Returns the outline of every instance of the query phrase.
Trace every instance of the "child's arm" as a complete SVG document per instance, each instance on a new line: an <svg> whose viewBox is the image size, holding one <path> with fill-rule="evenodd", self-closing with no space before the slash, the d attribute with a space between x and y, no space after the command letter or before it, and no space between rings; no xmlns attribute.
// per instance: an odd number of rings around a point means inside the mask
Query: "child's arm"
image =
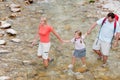
<svg viewBox="0 0 120 80"><path fill-rule="evenodd" d="M72 42L69 40L63 40L63 42L67 42L65 43Z"/></svg>
<svg viewBox="0 0 120 80"><path fill-rule="evenodd" d="M85 39L88 34L89 33L85 33L83 36L83 39Z"/></svg>

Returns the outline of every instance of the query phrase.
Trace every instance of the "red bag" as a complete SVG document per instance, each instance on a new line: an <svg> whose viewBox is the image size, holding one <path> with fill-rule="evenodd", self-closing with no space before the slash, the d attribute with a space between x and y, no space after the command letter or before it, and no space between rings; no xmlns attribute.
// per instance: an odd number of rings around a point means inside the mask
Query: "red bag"
<svg viewBox="0 0 120 80"><path fill-rule="evenodd" d="M115 18L118 22L119 18L119 17L116 13L115 15Z"/></svg>

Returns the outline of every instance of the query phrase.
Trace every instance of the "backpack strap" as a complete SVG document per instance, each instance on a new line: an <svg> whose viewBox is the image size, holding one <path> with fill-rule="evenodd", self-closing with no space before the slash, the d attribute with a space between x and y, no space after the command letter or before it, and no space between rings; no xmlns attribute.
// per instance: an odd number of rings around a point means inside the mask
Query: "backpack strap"
<svg viewBox="0 0 120 80"><path fill-rule="evenodd" d="M101 29L107 18L105 17L103 20L99 31L98 38L99 40L99 37Z"/></svg>
<svg viewBox="0 0 120 80"><path fill-rule="evenodd" d="M102 23L101 27L102 29L102 27L105 22L107 18L104 18L104 19Z"/></svg>
<svg viewBox="0 0 120 80"><path fill-rule="evenodd" d="M115 19L114 26L114 32L115 34L117 23L117 21Z"/></svg>
<svg viewBox="0 0 120 80"><path fill-rule="evenodd" d="M112 45L112 40L113 42L115 32L116 32L117 20L115 20L114 25L113 37L112 38L111 43Z"/></svg>

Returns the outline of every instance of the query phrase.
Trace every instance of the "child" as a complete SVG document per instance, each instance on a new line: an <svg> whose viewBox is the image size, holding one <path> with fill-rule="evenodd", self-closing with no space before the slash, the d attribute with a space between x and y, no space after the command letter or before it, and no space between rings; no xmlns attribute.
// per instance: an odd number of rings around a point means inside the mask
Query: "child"
<svg viewBox="0 0 120 80"><path fill-rule="evenodd" d="M64 40L64 42L70 42L74 43L75 47L74 54L73 52L72 59L72 64L69 65L68 68L73 68L74 64L75 64L76 58L80 58L82 62L83 66L82 64L82 67L86 67L86 63L85 58L86 54L86 50L85 46L84 39L87 35L87 32L85 35L81 35L83 34L78 30L74 32L76 33L75 34L73 39L71 40Z"/></svg>

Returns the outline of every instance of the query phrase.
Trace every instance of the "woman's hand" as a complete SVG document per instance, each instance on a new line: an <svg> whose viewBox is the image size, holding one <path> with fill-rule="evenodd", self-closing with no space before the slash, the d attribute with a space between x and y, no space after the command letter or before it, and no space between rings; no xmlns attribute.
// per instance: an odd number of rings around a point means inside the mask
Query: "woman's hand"
<svg viewBox="0 0 120 80"><path fill-rule="evenodd" d="M33 40L32 44L31 45L32 48L36 43L36 40Z"/></svg>

